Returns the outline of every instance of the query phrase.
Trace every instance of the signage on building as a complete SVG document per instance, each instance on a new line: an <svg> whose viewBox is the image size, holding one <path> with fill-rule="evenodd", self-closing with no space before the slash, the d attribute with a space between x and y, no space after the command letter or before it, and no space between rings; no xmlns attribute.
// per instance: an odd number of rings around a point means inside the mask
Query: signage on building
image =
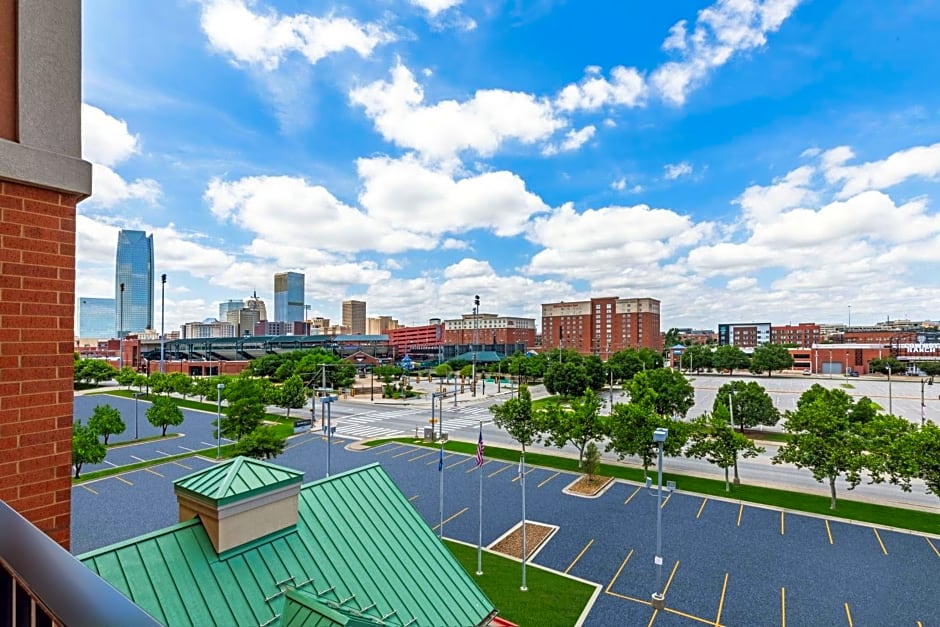
<svg viewBox="0 0 940 627"><path fill-rule="evenodd" d="M899 350L903 350L909 353L932 353L940 351L940 343L917 343L915 344L901 344L895 345Z"/></svg>

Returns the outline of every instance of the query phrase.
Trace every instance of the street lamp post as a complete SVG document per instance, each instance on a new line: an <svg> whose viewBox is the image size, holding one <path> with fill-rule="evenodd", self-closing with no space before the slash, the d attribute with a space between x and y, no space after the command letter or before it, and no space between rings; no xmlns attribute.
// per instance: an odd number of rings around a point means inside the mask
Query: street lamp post
<svg viewBox="0 0 940 627"><path fill-rule="evenodd" d="M165 349L164 317L165 307L165 287L167 275L162 273L161 278L161 327L160 338L161 342L160 355L160 366L159 371L164 374L165 371L164 367Z"/></svg>
<svg viewBox="0 0 940 627"><path fill-rule="evenodd" d="M135 440L139 439L138 416L138 409L140 392L134 392L133 395L135 399Z"/></svg>
<svg viewBox="0 0 940 627"><path fill-rule="evenodd" d="M830 380L832 377L832 351L831 349L828 351L829 355L829 360L828 364L829 376Z"/></svg>
<svg viewBox="0 0 940 627"><path fill-rule="evenodd" d="M225 385L222 383L218 383L217 386L217 460L220 459L221 451L221 395Z"/></svg>
<svg viewBox="0 0 940 627"><path fill-rule="evenodd" d="M477 339L477 332L478 316L480 301L479 295L474 295L473 322L472 340L473 344L472 349L472 371L471 376L472 396L476 397L476 367L477 351L476 347Z"/></svg>
<svg viewBox="0 0 940 627"><path fill-rule="evenodd" d="M658 462L657 519L656 551L654 561L657 573L656 580L656 590L652 595L652 606L659 611L665 607L664 596L662 593L661 583L662 567L663 562L662 553L662 483L663 449L664 442L668 436L668 429L664 428L657 428L653 434L654 442L658 444Z"/></svg>
<svg viewBox="0 0 940 627"><path fill-rule="evenodd" d="M887 367L888 382L889 404L889 414L893 416L893 403L892 386L891 375L892 371L890 363Z"/></svg>
<svg viewBox="0 0 940 627"><path fill-rule="evenodd" d="M119 370L123 368L123 344L124 340L123 319L123 308L125 285L124 283L120 283L119 314Z"/></svg>
<svg viewBox="0 0 940 627"><path fill-rule="evenodd" d="M735 426L734 422L733 401L733 397L736 392L733 388L729 390L728 398L730 421L732 431L734 431ZM733 480L735 485L739 485L740 482L737 463L737 459L735 457L734 470L734 478Z"/></svg>
<svg viewBox="0 0 940 627"><path fill-rule="evenodd" d="M922 378L921 381L921 426L923 427L925 423L925 388L926 380Z"/></svg>
<svg viewBox="0 0 940 627"><path fill-rule="evenodd" d="M321 405L326 405L326 412L327 422L325 428L328 442L327 453L327 469L326 476L330 478L331 466L331 459L332 439L333 429L331 423L331 417L330 406L332 402L336 400L336 397L330 396L325 396L321 398Z"/></svg>

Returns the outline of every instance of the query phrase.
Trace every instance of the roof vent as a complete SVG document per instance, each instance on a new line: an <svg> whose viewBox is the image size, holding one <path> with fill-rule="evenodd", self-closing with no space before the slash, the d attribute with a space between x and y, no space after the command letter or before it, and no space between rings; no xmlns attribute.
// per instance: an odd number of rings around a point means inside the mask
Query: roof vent
<svg viewBox="0 0 940 627"><path fill-rule="evenodd" d="M180 522L199 517L216 550L220 555L258 539L295 528L298 518L298 497L304 473L251 458L237 457L225 463L202 470L174 481L174 490L177 496Z"/></svg>

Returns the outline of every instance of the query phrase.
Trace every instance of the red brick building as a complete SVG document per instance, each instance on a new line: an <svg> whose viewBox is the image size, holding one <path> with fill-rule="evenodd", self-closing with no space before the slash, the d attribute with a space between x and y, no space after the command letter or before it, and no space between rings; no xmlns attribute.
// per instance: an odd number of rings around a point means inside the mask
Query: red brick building
<svg viewBox="0 0 940 627"><path fill-rule="evenodd" d="M495 345L522 344L528 347L534 346L536 336L535 319L528 318L501 316L494 314L478 313L475 318L473 313L465 314L459 319L444 320L444 343L448 345ZM476 339L474 342L474 325L476 329Z"/></svg>
<svg viewBox="0 0 940 627"><path fill-rule="evenodd" d="M810 348L814 344L821 342L821 330L820 325L813 323L800 323L796 325L771 326L771 343L776 344L793 344L801 348Z"/></svg>
<svg viewBox="0 0 940 627"><path fill-rule="evenodd" d="M443 344L444 330L443 323L433 321L427 325L408 327L400 327L392 329L388 329L386 333L389 339L389 344L395 347L396 354L401 355L407 354L409 350L416 347L429 348L438 348Z"/></svg>
<svg viewBox="0 0 940 627"><path fill-rule="evenodd" d="M558 348L573 350L586 355L595 354L605 361L612 353L629 348L637 349L644 348L661 351L663 341L660 329L660 301L650 298L639 298L623 299L616 297L592 298L588 301L550 303L542 305L542 350Z"/></svg>
<svg viewBox="0 0 940 627"><path fill-rule="evenodd" d="M91 193L91 165L81 160L81 2L77 0L0 0L0 452L0 498L65 547L69 547L73 402L76 204Z"/></svg>

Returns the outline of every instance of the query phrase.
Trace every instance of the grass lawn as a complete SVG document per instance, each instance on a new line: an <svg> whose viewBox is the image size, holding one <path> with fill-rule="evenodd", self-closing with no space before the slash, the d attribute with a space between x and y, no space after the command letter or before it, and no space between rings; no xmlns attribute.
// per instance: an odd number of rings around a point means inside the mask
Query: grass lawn
<svg viewBox="0 0 940 627"><path fill-rule="evenodd" d="M497 608L500 616L521 626L557 627L569 627L575 624L594 591L593 586L530 566L526 569L527 591L521 592L521 563L495 554L484 551L482 561L484 575L476 576L477 558L477 548L445 540L446 545Z"/></svg>
<svg viewBox="0 0 940 627"><path fill-rule="evenodd" d="M730 492L726 492L723 478L710 479L664 472L663 481L674 480L681 491L729 498L792 510L818 514L833 518L841 518L935 534L940 533L940 514L911 509L894 507L850 500L851 492L843 490L838 493L837 510L829 509L829 496L801 493L778 489L744 485L732 486ZM578 459L532 452L530 448L525 458L528 464L578 473ZM610 464L601 464L597 475L623 479L643 483L645 479L642 468ZM486 445L486 458L517 462L519 458L519 450ZM475 443L450 441L444 447L449 451L468 454L476 454ZM391 441L438 447L438 443L426 444L407 437L367 443L372 446ZM715 473L718 478L721 472L716 467Z"/></svg>

